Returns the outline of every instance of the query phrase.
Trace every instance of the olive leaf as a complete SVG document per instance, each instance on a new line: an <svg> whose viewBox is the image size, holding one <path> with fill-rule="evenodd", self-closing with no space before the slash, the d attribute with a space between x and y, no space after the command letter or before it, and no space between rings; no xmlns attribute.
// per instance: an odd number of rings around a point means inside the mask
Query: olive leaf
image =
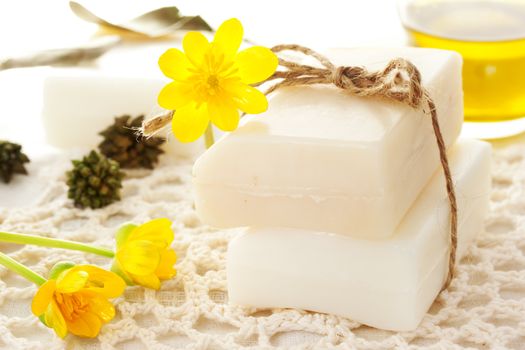
<svg viewBox="0 0 525 350"><path fill-rule="evenodd" d="M154 38L166 35L178 30L212 30L208 23L203 20L200 16L185 16L181 15L179 10L175 6L159 8L143 14L137 17L122 23L116 23L105 19L95 14L77 1L70 1L69 4L72 11L80 18L86 21L107 27L122 30L139 34Z"/></svg>
<svg viewBox="0 0 525 350"><path fill-rule="evenodd" d="M70 9L80 18L92 23L126 32L142 35L150 38L154 38L170 34L178 30L201 30L212 31L210 25L199 16L183 16L176 7L163 7L146 13L123 23L113 23L98 16L76 1L69 1ZM117 35L96 38L87 43L81 43L70 47L50 49L36 52L30 52L19 56L9 57L0 57L0 70L47 65L75 65L83 61L93 60L104 54L111 49L121 43L122 38Z"/></svg>

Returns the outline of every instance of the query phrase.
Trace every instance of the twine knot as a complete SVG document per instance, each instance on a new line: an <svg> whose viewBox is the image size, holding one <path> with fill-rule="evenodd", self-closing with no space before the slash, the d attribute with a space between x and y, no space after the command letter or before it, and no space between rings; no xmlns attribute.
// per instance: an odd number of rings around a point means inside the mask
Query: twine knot
<svg viewBox="0 0 525 350"><path fill-rule="evenodd" d="M342 89L346 89L356 91L365 87L363 83L358 77L362 76L364 70L360 67L353 67L339 66L333 71L332 80L333 84L338 87Z"/></svg>
<svg viewBox="0 0 525 350"><path fill-rule="evenodd" d="M266 95L284 86L289 86L323 84L331 84L352 94L359 96L376 96L398 101L416 109L421 105L425 92L422 86L421 75L416 66L404 58L396 58L390 61L382 71L368 72L364 67L352 66L334 66L327 58L308 48L297 45L279 45L272 48L273 52L278 52L287 50L299 52L316 59L324 68L319 68L304 64L300 64L280 58L279 65L287 70L275 72L267 81L278 79L283 79L269 88L266 92Z"/></svg>

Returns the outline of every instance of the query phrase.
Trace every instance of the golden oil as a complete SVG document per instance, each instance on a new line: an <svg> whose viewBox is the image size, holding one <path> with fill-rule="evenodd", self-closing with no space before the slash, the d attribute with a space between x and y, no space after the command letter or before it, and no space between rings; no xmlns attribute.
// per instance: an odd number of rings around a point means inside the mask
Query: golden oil
<svg viewBox="0 0 525 350"><path fill-rule="evenodd" d="M512 120L525 117L525 1L481 1L456 0L452 1L438 0L416 1L407 1L402 12L403 20L412 41L416 46L438 48L458 51L464 58L463 80L465 111L465 120L475 122Z"/></svg>

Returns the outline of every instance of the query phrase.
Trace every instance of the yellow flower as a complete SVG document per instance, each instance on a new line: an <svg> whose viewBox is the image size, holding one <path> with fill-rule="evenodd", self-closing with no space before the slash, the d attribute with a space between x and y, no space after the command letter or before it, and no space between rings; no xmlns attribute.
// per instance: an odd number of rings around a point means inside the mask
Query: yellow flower
<svg viewBox="0 0 525 350"><path fill-rule="evenodd" d="M264 81L274 73L278 65L278 59L272 51L264 47L256 46L237 52L241 44L243 35L243 27L237 19L231 19L224 22L217 31L211 44L200 32L189 32L183 39L183 51L176 49L169 49L159 59L159 65L164 75L174 80L163 88L158 97L159 105L166 109L176 110L172 122L172 128L175 135L181 142L192 142L199 138L205 131L210 121L223 131L231 131L237 128L239 120L239 109L246 113L255 114L266 111L268 103L265 95L250 85Z"/></svg>
<svg viewBox="0 0 525 350"><path fill-rule="evenodd" d="M160 281L170 279L176 275L176 271L174 265L177 259L176 253L170 246L174 238L174 234L171 228L171 222L167 219L162 218L153 220L139 226L131 224L127 224L121 227L117 233L116 239L117 243L116 255L112 270L122 276L128 284L137 284L149 288L156 289L160 289Z"/></svg>
<svg viewBox="0 0 525 350"><path fill-rule="evenodd" d="M41 285L34 297L32 303L32 312L41 319L46 326L53 329L59 337L64 338L68 331L79 336L92 338L97 336L102 325L112 320L115 314L115 310L113 305L107 298L116 298L122 294L127 284L116 274L91 265L80 265L66 264L61 265L58 272L53 275L53 269L48 281Z"/></svg>

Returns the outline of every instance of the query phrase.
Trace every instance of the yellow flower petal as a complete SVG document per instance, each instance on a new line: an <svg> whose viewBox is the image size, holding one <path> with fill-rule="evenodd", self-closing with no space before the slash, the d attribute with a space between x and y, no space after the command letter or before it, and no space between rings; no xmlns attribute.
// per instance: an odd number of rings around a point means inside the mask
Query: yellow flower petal
<svg viewBox="0 0 525 350"><path fill-rule="evenodd" d="M149 241L159 248L164 248L170 245L174 238L174 234L171 228L171 221L165 218L158 218L150 221L137 227L133 230L128 238L128 242L135 240L144 240Z"/></svg>
<svg viewBox="0 0 525 350"><path fill-rule="evenodd" d="M192 86L187 83L183 83L176 81L166 84L159 94L157 99L160 106L166 109L170 110L174 110L183 107L193 101L194 99Z"/></svg>
<svg viewBox="0 0 525 350"><path fill-rule="evenodd" d="M48 307L45 313L44 319L47 326L54 329L55 333L61 338L64 338L67 334L68 329L64 318L58 306L53 299L51 303Z"/></svg>
<svg viewBox="0 0 525 350"><path fill-rule="evenodd" d="M209 118L206 107L202 104L197 108L195 103L191 103L175 111L172 123L172 130L177 139L182 142L192 142L198 139L203 134L207 127L209 122Z"/></svg>
<svg viewBox="0 0 525 350"><path fill-rule="evenodd" d="M208 103L208 110L210 121L223 131L232 131L236 129L239 124L239 112L236 107L233 103L233 101L229 101L228 102L226 98L222 98L218 97Z"/></svg>
<svg viewBox="0 0 525 350"><path fill-rule="evenodd" d="M252 114L256 114L261 113L266 111L268 107L268 102L266 96L261 92L257 89L251 86L243 84L232 84L232 86L228 87L228 91L233 95L233 99L235 103L236 107L240 109L246 113Z"/></svg>
<svg viewBox="0 0 525 350"><path fill-rule="evenodd" d="M133 283L128 273L124 271L120 263L117 258L115 258L112 265L110 270L116 274L123 279L127 286L128 285L133 285Z"/></svg>
<svg viewBox="0 0 525 350"><path fill-rule="evenodd" d="M107 298L115 298L121 295L124 291L126 284L123 279L114 273L92 265L80 265L73 268L86 272L89 276L84 290L92 291L98 293Z"/></svg>
<svg viewBox="0 0 525 350"><path fill-rule="evenodd" d="M158 249L155 245L148 241L140 240L136 240L125 244L123 248L117 252L117 258L121 266L125 271L134 275L147 275L153 273L156 269L160 261L160 254Z"/></svg>
<svg viewBox="0 0 525 350"><path fill-rule="evenodd" d="M99 333L102 323L100 319L94 314L90 312L84 312L77 317L74 321L67 321L67 327L71 333L78 336L92 338L96 337Z"/></svg>
<svg viewBox="0 0 525 350"><path fill-rule="evenodd" d="M88 273L82 270L77 267L75 267L61 273L57 279L56 286L57 291L61 293L72 293L78 291L84 287L89 277Z"/></svg>
<svg viewBox="0 0 525 350"><path fill-rule="evenodd" d="M190 70L191 64L185 55L182 51L175 48L171 48L161 55L158 61L159 66L164 75L172 79L180 81L187 79L191 74Z"/></svg>
<svg viewBox="0 0 525 350"><path fill-rule="evenodd" d="M177 260L177 255L173 249L167 249L162 252L160 262L154 274L161 280L165 280L173 278L176 274L176 270L174 266Z"/></svg>
<svg viewBox="0 0 525 350"><path fill-rule="evenodd" d="M202 33L198 32L190 32L185 35L183 42L183 46L184 52L191 63L196 67L200 67L204 61L205 55L209 51L210 45L207 39Z"/></svg>
<svg viewBox="0 0 525 350"><path fill-rule="evenodd" d="M112 303L100 294L92 293L80 292L85 298L89 299L89 310L98 317L104 322L106 323L110 321L114 318L115 314L115 309Z"/></svg>
<svg viewBox="0 0 525 350"><path fill-rule="evenodd" d="M248 85L265 80L275 72L278 62L276 55L266 48L258 46L244 50L237 54L242 42L243 32L242 24L234 18L224 22L217 31L211 44L202 33L190 32L185 36L183 42L184 54L178 49L169 50L158 60L163 73L176 80L163 88L158 97L159 104L166 109L175 110L172 122L172 130L177 139L183 142L192 142L201 137L211 122L224 131L231 131L237 128L239 121L239 109L249 113L261 113L267 109L268 102L261 93Z"/></svg>
<svg viewBox="0 0 525 350"><path fill-rule="evenodd" d="M240 46L242 41L243 35L243 29L242 25L238 19L232 18L222 23L218 29L214 37L212 44L214 48L218 48L221 53L225 55L226 58L233 58Z"/></svg>
<svg viewBox="0 0 525 350"><path fill-rule="evenodd" d="M238 125L239 121L239 114L237 109L233 102L229 102L224 98L219 97L208 103L208 110L210 121L220 129L224 131L232 131L236 129Z"/></svg>
<svg viewBox="0 0 525 350"><path fill-rule="evenodd" d="M43 314L47 309L53 297L56 288L56 284L55 280L49 280L40 286L33 298L32 303L32 311L34 315L39 316Z"/></svg>
<svg viewBox="0 0 525 350"><path fill-rule="evenodd" d="M255 46L246 49L239 52L235 58L235 61L239 70L239 75L242 81L246 84L253 84L264 81L272 75L276 70L278 66L278 58L270 49L259 46Z"/></svg>
<svg viewBox="0 0 525 350"><path fill-rule="evenodd" d="M132 278L135 284L143 286L147 288L153 289L157 290L160 289L160 282L159 278L155 275L153 274L149 274L151 275L140 276L136 275L132 275Z"/></svg>

